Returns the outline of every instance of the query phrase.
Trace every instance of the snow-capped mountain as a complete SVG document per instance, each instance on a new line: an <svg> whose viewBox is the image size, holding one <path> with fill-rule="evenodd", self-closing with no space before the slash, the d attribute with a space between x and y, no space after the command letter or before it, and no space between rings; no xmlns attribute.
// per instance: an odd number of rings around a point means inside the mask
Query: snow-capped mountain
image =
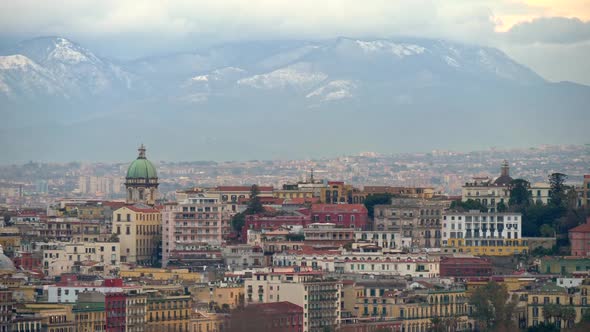
<svg viewBox="0 0 590 332"><path fill-rule="evenodd" d="M392 146L406 150L427 150L433 148L490 146L490 140L499 146L530 145L587 140L585 124L590 122L590 87L569 83L550 83L497 49L442 40L402 38L390 39L340 38L322 41L274 41L231 43L187 53L177 53L128 61L111 61L72 41L58 37L28 40L0 53L0 141L18 137L29 149L0 149L0 161L32 157L25 153L43 152L42 144L57 144L74 154L69 159L95 159L101 157L87 154L101 147L109 142L117 149L122 141L135 141L144 133L157 133L163 152L176 148L183 153L223 151L221 159L288 156L293 148L305 157L310 150L322 155L367 150L392 151ZM118 135L105 135L105 127ZM493 136L501 128L502 135Z"/></svg>
<svg viewBox="0 0 590 332"><path fill-rule="evenodd" d="M109 61L98 57L90 51L71 41L60 37L43 37L22 42L8 51L6 56L0 57L0 82L4 82L8 87L1 89L9 96L13 96L15 91L27 92L29 98L37 96L49 95L55 97L67 99L74 98L83 98L91 96L117 95L132 88L133 76L120 67ZM15 71L15 59L27 66L20 66L20 71ZM11 84L5 83L10 80Z"/></svg>
<svg viewBox="0 0 590 332"><path fill-rule="evenodd" d="M16 98L21 98L36 94L41 97L61 94L67 97L67 94L60 88L51 72L25 56L21 55L12 55L8 56L0 56L0 94Z"/></svg>
<svg viewBox="0 0 590 332"><path fill-rule="evenodd" d="M309 102L313 105L344 99L386 99L391 96L384 91L401 89L406 90L401 99L397 96L395 100L407 102L415 90L427 87L458 88L463 85L471 85L475 82L483 83L527 85L546 83L542 78L527 68L513 61L502 52L496 49L437 40L417 39L389 40L363 40L346 38L321 42L292 42L268 44L240 44L212 49L201 54L183 55L182 59L198 59L202 67L187 79L189 68L184 72L178 71L178 80L183 80L182 89L171 93L179 93L176 99L203 102L213 96L219 97L241 95L251 97L258 91L268 98L274 93ZM165 58L157 58L157 65L149 66L150 59L141 60L142 65L153 69L165 62ZM238 68L238 72L233 71L227 68ZM228 70L234 74L222 74ZM178 59L177 55L169 60Z"/></svg>

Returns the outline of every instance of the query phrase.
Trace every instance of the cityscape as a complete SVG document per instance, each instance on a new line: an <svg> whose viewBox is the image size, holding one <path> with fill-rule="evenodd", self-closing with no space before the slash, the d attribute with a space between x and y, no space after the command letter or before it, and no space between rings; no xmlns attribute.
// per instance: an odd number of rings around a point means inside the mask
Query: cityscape
<svg viewBox="0 0 590 332"><path fill-rule="evenodd" d="M0 332L590 332L590 29L589 0L447 0L443 1L257 0L20 0L0 2Z"/></svg>
<svg viewBox="0 0 590 332"><path fill-rule="evenodd" d="M140 144L135 161L122 164L31 164L3 166L1 196L3 223L0 229L2 297L3 306L3 331L195 331L465 331L493 329L518 330L553 324L556 328L585 330L586 326L590 241L590 174L585 174L590 157L586 146L548 146L523 150L494 150L468 153L438 152L389 156L371 153L325 160L167 163L156 164L149 160L147 147ZM498 297L494 313L482 314L489 296Z"/></svg>

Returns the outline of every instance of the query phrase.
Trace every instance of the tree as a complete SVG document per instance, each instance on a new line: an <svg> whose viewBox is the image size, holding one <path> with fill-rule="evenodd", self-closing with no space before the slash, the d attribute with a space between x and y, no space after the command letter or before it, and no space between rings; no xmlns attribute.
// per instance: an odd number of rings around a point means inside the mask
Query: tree
<svg viewBox="0 0 590 332"><path fill-rule="evenodd" d="M374 220L374 206L377 205L384 205L391 204L391 201L392 195L387 193L381 193L377 194L369 194L365 199L364 204L367 209L369 218Z"/></svg>
<svg viewBox="0 0 590 332"><path fill-rule="evenodd" d="M470 298L470 304L474 307L474 312L473 316L477 323L480 329L505 330L513 330L513 324L512 317L514 313L514 309L518 300L514 297L510 299L509 294L505 286L492 281L480 287L473 292Z"/></svg>
<svg viewBox="0 0 590 332"><path fill-rule="evenodd" d="M554 228L550 225L548 224L542 224L540 228L540 235L544 237L550 237L555 236L555 232Z"/></svg>
<svg viewBox="0 0 590 332"><path fill-rule="evenodd" d="M11 216L9 214L5 214L3 217L4 225L7 226L11 226L14 224L11 221Z"/></svg>
<svg viewBox="0 0 590 332"><path fill-rule="evenodd" d="M505 203L503 202L501 202L497 204L497 212L506 212L508 208L507 207Z"/></svg>
<svg viewBox="0 0 590 332"><path fill-rule="evenodd" d="M259 196L260 191L258 185L251 185L250 198L248 202L246 210L240 213L235 214L232 218L231 223L233 229L238 233L238 237L241 233L241 231L245 223L245 219L247 215L252 215L262 213L265 211Z"/></svg>
<svg viewBox="0 0 590 332"><path fill-rule="evenodd" d="M232 228L239 234L241 234L241 231L245 223L245 214L243 213L237 213L232 217L231 222Z"/></svg>
<svg viewBox="0 0 590 332"><path fill-rule="evenodd" d="M541 322L539 325L530 327L525 330L528 332L559 332L559 329L554 325L556 324L545 324L545 322Z"/></svg>
<svg viewBox="0 0 590 332"><path fill-rule="evenodd" d="M291 233L286 235L286 239L289 241L300 242L305 240L305 238L304 234L291 234Z"/></svg>
<svg viewBox="0 0 590 332"><path fill-rule="evenodd" d="M576 312L573 306L566 306L562 308L561 317L565 322L566 326L564 327L568 328L573 327L576 316Z"/></svg>
<svg viewBox="0 0 590 332"><path fill-rule="evenodd" d="M246 211L247 211L247 214L255 214L264 212L264 208L262 204L259 196L260 192L258 186L254 184L254 185L251 186L250 197Z"/></svg>
<svg viewBox="0 0 590 332"><path fill-rule="evenodd" d="M510 206L521 207L530 205L531 201L531 194L529 191L530 187L530 183L523 179L513 179L510 184L510 193L509 204Z"/></svg>
<svg viewBox="0 0 590 332"><path fill-rule="evenodd" d="M560 207L564 206L566 202L566 191L567 187L565 186L565 182L567 179L567 175L560 173L553 173L549 176L550 190L549 194L550 200L550 204Z"/></svg>

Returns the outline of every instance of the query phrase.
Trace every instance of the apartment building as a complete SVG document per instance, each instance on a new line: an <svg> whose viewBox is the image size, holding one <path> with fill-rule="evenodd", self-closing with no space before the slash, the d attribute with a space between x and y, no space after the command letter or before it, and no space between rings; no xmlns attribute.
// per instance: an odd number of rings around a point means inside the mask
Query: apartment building
<svg viewBox="0 0 590 332"><path fill-rule="evenodd" d="M393 198L391 204L387 205L376 205L374 208L374 221L373 230L380 231L387 231L397 233L403 237L413 239L410 247L421 248L437 248L441 246L441 219L444 211L450 207L451 201L445 200L428 200L416 198Z"/></svg>
<svg viewBox="0 0 590 332"><path fill-rule="evenodd" d="M147 299L145 322L145 332L172 332L189 331L189 324L191 315L192 303L191 297L188 295L168 296L156 293L149 293Z"/></svg>
<svg viewBox="0 0 590 332"><path fill-rule="evenodd" d="M501 256L506 256L523 253L528 250L527 241L522 239L521 233L522 227L521 228L522 217L520 213L480 212L478 209L466 212L447 211L443 217L442 228L442 241L444 246L455 248L460 252L476 255Z"/></svg>
<svg viewBox="0 0 590 332"><path fill-rule="evenodd" d="M118 209L113 212L113 222L112 233L116 235L119 239L120 244L120 255L122 263L127 263L149 265L156 261L160 253L159 245L162 239L161 214L160 210L148 205L140 204L128 205Z"/></svg>
<svg viewBox="0 0 590 332"><path fill-rule="evenodd" d="M240 244L238 245L228 245L222 249L225 264L228 268L235 269L246 269L256 267L261 267L265 265L265 256L262 247L245 244Z"/></svg>
<svg viewBox="0 0 590 332"><path fill-rule="evenodd" d="M275 268L275 271L255 273L252 278L245 281L246 297L246 305L257 303L269 303L287 301L303 308L303 332L317 332L339 327L340 321L340 293L342 286L342 282L327 278L320 273L304 269L297 273L292 267L281 270Z"/></svg>
<svg viewBox="0 0 590 332"><path fill-rule="evenodd" d="M376 247L360 247L357 251L335 250L325 250L308 247L303 247L302 250L277 253L273 256L273 265L280 267L289 267L310 268L327 272L346 274L394 275L416 277L435 277L439 276L440 260L439 256L431 256L427 254L408 254L385 252Z"/></svg>
<svg viewBox="0 0 590 332"><path fill-rule="evenodd" d="M186 195L184 199L178 203L170 204L165 205L162 212L163 242L162 246L163 266L167 266L170 260L176 260L183 256L182 254L200 249L204 246L211 246L218 247L222 245L224 237L230 232L230 213L226 209L226 205L222 202L220 193L202 192L193 192Z"/></svg>
<svg viewBox="0 0 590 332"><path fill-rule="evenodd" d="M92 242L74 243L55 242L51 243L35 243L35 248L42 252L42 268L45 275L49 277L54 277L66 273L102 274L103 275L113 273L115 269L118 269L121 261L120 256L120 246L119 242Z"/></svg>

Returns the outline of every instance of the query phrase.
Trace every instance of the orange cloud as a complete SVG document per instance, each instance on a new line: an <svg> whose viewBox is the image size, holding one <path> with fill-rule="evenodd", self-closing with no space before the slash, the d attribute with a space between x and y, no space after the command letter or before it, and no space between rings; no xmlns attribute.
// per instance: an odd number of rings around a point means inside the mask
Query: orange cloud
<svg viewBox="0 0 590 332"><path fill-rule="evenodd" d="M525 21L530 21L539 17L551 17L555 16L572 18L570 17L575 17L585 21L590 20L590 0L522 0L521 4L535 8L535 13L514 15L509 13L502 13L496 16L497 22L496 30L500 32L504 32L508 30L517 23Z"/></svg>

